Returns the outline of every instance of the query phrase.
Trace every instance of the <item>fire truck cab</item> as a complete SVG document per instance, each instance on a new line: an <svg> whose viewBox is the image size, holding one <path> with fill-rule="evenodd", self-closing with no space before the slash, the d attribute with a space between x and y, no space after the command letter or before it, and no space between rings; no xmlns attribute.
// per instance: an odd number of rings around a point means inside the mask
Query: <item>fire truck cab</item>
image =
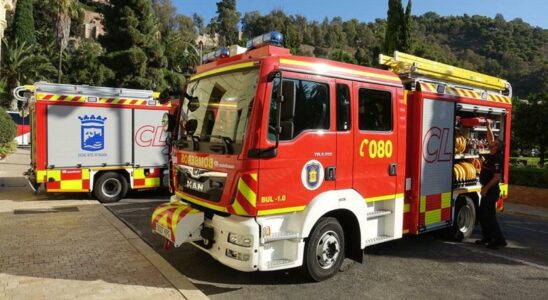
<svg viewBox="0 0 548 300"><path fill-rule="evenodd" d="M152 230L177 247L188 241L224 264L240 271L270 271L302 266L311 279L319 281L334 275L345 257L361 261L364 247L400 238L405 234L418 234L446 227L457 239L469 236L474 226L475 210L479 203L477 172L471 160L480 158L479 141L485 139L485 118L494 119L498 137L509 141L510 87L507 81L398 53L393 58L381 57L381 62L390 67L391 71L365 67L316 58L295 56L280 46L284 37L274 31L251 40L245 53L235 53L226 48L204 57L204 63L190 80L177 117L166 117L164 125L171 133L171 187L174 193L170 202L160 205L151 216ZM450 77L446 68L456 70ZM434 74L433 65L443 74Z"/></svg>

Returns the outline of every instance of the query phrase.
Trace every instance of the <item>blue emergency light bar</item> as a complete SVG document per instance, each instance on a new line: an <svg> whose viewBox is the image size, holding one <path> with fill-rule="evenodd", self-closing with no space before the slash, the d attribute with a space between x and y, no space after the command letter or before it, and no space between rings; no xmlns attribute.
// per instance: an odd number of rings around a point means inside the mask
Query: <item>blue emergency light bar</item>
<svg viewBox="0 0 548 300"><path fill-rule="evenodd" d="M202 63L206 63L210 62L223 58L229 57L230 53L229 49L224 47L217 50L204 55L203 55L202 59Z"/></svg>
<svg viewBox="0 0 548 300"><path fill-rule="evenodd" d="M261 47L266 45L283 46L283 36L284 35L279 32L273 31L254 38L248 41L246 47L249 50Z"/></svg>

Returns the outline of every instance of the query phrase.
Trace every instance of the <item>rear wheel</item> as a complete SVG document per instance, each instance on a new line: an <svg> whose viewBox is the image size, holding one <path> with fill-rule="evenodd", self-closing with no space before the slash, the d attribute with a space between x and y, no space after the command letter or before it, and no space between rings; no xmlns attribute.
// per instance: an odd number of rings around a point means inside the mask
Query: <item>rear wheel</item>
<svg viewBox="0 0 548 300"><path fill-rule="evenodd" d="M475 226L476 216L476 211L474 203L471 198L464 196L458 199L456 204L455 211L454 222L453 226L449 229L448 233L450 239L457 241L462 241L462 240L470 237L473 231Z"/></svg>
<svg viewBox="0 0 548 300"><path fill-rule="evenodd" d="M345 248L344 237L344 233L342 227L336 219L330 217L328 218L321 218L314 227L305 246L304 269L309 278L315 281L321 281L332 277L339 269L344 259Z"/></svg>
<svg viewBox="0 0 548 300"><path fill-rule="evenodd" d="M99 176L100 177L95 181L93 194L100 202L105 203L109 203L116 202L120 200L125 197L128 191L128 184L125 178L122 174L115 172L107 172Z"/></svg>

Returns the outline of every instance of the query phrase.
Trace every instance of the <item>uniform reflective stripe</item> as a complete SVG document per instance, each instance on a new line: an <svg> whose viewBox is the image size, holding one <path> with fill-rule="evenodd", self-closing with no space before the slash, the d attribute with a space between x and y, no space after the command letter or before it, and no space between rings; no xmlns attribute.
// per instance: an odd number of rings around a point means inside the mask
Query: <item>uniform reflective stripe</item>
<svg viewBox="0 0 548 300"><path fill-rule="evenodd" d="M296 207L291 207L275 209L265 210L259 210L257 213L258 216L263 216L268 215L279 214L295 212L303 211L306 207L307 206L294 206Z"/></svg>
<svg viewBox="0 0 548 300"><path fill-rule="evenodd" d="M404 194L403 193L399 193L397 194L393 194L380 196L365 198L365 201L369 203L370 202L382 201L396 199L394 198L399 198L403 197Z"/></svg>

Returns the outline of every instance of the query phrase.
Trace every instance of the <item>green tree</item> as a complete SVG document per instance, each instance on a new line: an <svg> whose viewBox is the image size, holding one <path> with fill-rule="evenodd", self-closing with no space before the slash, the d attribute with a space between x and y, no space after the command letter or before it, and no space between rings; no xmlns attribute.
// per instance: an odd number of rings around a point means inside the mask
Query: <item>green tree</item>
<svg viewBox="0 0 548 300"><path fill-rule="evenodd" d="M34 22L33 13L33 7L32 0L18 0L16 8L14 18L12 26L12 33L11 40L16 41L30 45L36 43Z"/></svg>
<svg viewBox="0 0 548 300"><path fill-rule="evenodd" d="M515 107L515 112L513 118L513 124L514 136L518 136L520 143L540 148L540 164L544 166L545 160L545 156L548 146L548 122L546 122L546 117L548 114L548 92L542 92L544 93L530 94L526 103L518 103Z"/></svg>
<svg viewBox="0 0 548 300"><path fill-rule="evenodd" d="M112 84L122 87L144 89L150 89L162 92L168 88L165 78L165 74L167 63L160 37L159 25L151 1L143 0L111 0L110 5L105 10L105 28L107 33L99 39L107 53L104 58L105 65L115 72L115 76Z"/></svg>
<svg viewBox="0 0 548 300"><path fill-rule="evenodd" d="M78 17L81 9L81 3L77 0L48 0L51 4L57 6L56 34L58 46L58 82L61 82L63 72L62 68L63 62L63 53L67 47L69 40L71 31L72 21L73 18Z"/></svg>
<svg viewBox="0 0 548 300"><path fill-rule="evenodd" d="M401 0L389 0L388 5L387 29L386 29L384 45L384 52L388 54L392 53L400 47L402 43L402 31L404 15L403 9L402 5Z"/></svg>
<svg viewBox="0 0 548 300"><path fill-rule="evenodd" d="M104 55L104 50L99 43L93 40L85 39L80 42L80 44L71 56L68 57L67 64L67 71L65 75L66 81L75 84L83 84L99 86L104 85L114 77L114 72L106 67L100 60L100 57Z"/></svg>
<svg viewBox="0 0 548 300"><path fill-rule="evenodd" d="M412 29L412 15L411 17L412 1L408 0L402 24L401 33L401 44L399 48L400 51L406 52L410 52L412 47L412 35L411 37Z"/></svg>
<svg viewBox="0 0 548 300"><path fill-rule="evenodd" d="M240 20L241 13L236 10L236 0L222 0L217 3L217 16L213 18L210 22L214 31L220 35L220 45L225 46L234 44L238 43L238 24Z"/></svg>
<svg viewBox="0 0 548 300"><path fill-rule="evenodd" d="M329 54L328 58L332 60L349 63L356 64L357 62L355 58L353 56L346 52L341 50L334 50Z"/></svg>
<svg viewBox="0 0 548 300"><path fill-rule="evenodd" d="M46 56L37 53L35 44L28 45L24 42L13 41L9 43L4 39L4 48L1 72L2 77L6 78L8 91L12 90L16 87L23 84L31 84L36 81L43 80L50 80L55 73L55 69ZM10 98L8 93L7 98L1 99L1 105L10 107L14 109L17 107L17 103Z"/></svg>

